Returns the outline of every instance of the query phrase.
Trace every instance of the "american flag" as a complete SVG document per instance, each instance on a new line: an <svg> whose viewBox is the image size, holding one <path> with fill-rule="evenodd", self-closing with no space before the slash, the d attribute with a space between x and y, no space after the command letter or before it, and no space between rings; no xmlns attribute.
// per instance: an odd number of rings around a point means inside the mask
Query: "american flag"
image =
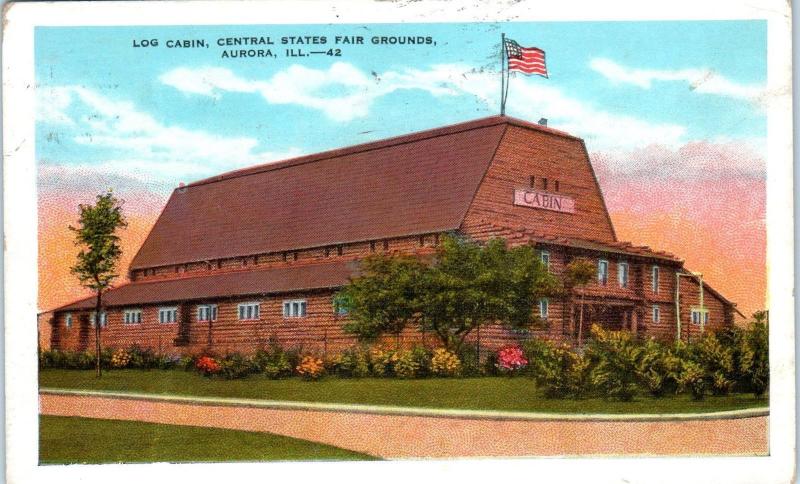
<svg viewBox="0 0 800 484"><path fill-rule="evenodd" d="M508 61L508 71L519 71L525 74L536 74L548 78L545 60L545 52L539 48L533 47L522 47L516 41L509 39L505 39L505 45Z"/></svg>

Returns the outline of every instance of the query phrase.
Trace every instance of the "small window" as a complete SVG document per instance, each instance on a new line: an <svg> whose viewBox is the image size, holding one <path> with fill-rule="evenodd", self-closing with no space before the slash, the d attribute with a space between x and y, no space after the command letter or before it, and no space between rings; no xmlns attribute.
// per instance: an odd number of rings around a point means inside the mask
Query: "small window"
<svg viewBox="0 0 800 484"><path fill-rule="evenodd" d="M539 300L539 314L542 319L547 319L549 314L549 301L547 298L543 298Z"/></svg>
<svg viewBox="0 0 800 484"><path fill-rule="evenodd" d="M530 176L530 186L531 188L535 188L535 181L536 177L534 176Z"/></svg>
<svg viewBox="0 0 800 484"><path fill-rule="evenodd" d="M198 305L198 321L206 322L211 321L217 321L217 305Z"/></svg>
<svg viewBox="0 0 800 484"><path fill-rule="evenodd" d="M691 313L691 320L692 324L699 325L702 323L704 325L708 324L709 320L709 313L708 309L692 308Z"/></svg>
<svg viewBox="0 0 800 484"><path fill-rule="evenodd" d="M306 311L307 305L306 300L288 300L283 302L283 318L301 318L306 317Z"/></svg>
<svg viewBox="0 0 800 484"><path fill-rule="evenodd" d="M344 316L349 314L349 311L345 302L344 298L336 294L333 299L333 310L335 315L340 316Z"/></svg>
<svg viewBox="0 0 800 484"><path fill-rule="evenodd" d="M606 285L608 281L608 260L599 260L598 265L598 281L600 285Z"/></svg>
<svg viewBox="0 0 800 484"><path fill-rule="evenodd" d="M654 293L658 293L659 289L659 282L660 270L659 266L654 265L653 267L652 265L652 290Z"/></svg>
<svg viewBox="0 0 800 484"><path fill-rule="evenodd" d="M620 262L618 265L618 278L619 286L624 288L628 287L629 275L629 267L628 263L624 262Z"/></svg>
<svg viewBox="0 0 800 484"><path fill-rule="evenodd" d="M554 183L555 190L557 193L560 189L560 183L557 179Z"/></svg>
<svg viewBox="0 0 800 484"><path fill-rule="evenodd" d="M66 313L65 316L65 326L67 329L71 328L73 320L73 318L72 313Z"/></svg>
<svg viewBox="0 0 800 484"><path fill-rule="evenodd" d="M140 324L142 321L142 309L130 309L124 311L123 316L123 320L124 324Z"/></svg>
<svg viewBox="0 0 800 484"><path fill-rule="evenodd" d="M549 272L550 266L550 255L549 251L541 251L540 258L541 256L541 262Z"/></svg>
<svg viewBox="0 0 800 484"><path fill-rule="evenodd" d="M243 303L238 305L238 320L256 320L260 318L260 303L256 302L250 303Z"/></svg>
<svg viewBox="0 0 800 484"><path fill-rule="evenodd" d="M652 307L652 315L653 323L656 324L660 323L660 308L657 304Z"/></svg>
<svg viewBox="0 0 800 484"><path fill-rule="evenodd" d="M546 190L548 189L548 180L547 178L543 178L543 189Z"/></svg>
<svg viewBox="0 0 800 484"><path fill-rule="evenodd" d="M178 313L177 307L160 307L159 310L159 323L167 324L168 323L173 323L177 322L177 311Z"/></svg>
<svg viewBox="0 0 800 484"><path fill-rule="evenodd" d="M107 325L107 314L104 310L100 314L100 321L101 327L106 327ZM90 317L91 323L91 324L94 328L96 321L96 313L92 312Z"/></svg>

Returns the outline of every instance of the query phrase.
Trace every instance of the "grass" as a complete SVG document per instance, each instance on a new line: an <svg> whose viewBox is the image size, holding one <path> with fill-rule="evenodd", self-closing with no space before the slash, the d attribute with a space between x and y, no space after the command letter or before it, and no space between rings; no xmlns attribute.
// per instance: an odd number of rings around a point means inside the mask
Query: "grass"
<svg viewBox="0 0 800 484"><path fill-rule="evenodd" d="M578 399L546 399L528 378L485 377L481 378L408 380L367 378L361 379L342 379L330 377L317 382L308 382L295 378L283 380L270 380L258 374L242 380L207 379L192 371L168 370L114 370L105 372L101 379L96 378L93 371L63 370L40 370L40 387L219 397L295 401L461 409L570 413L600 413L621 414L706 412L768 406L768 398L757 399L751 394L735 394L721 397L709 396L703 401L694 402L687 394L657 398L641 395L631 402L621 402L594 398Z"/></svg>
<svg viewBox="0 0 800 484"><path fill-rule="evenodd" d="M239 461L307 460L374 460L374 457L331 446L273 434L197 427L72 417L40 416L40 464L87 463L91 464L129 462L206 462Z"/></svg>

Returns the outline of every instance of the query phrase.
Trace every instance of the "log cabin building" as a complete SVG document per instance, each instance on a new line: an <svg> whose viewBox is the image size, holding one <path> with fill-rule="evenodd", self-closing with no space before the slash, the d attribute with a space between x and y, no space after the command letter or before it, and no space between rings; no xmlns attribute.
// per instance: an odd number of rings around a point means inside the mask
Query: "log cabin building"
<svg viewBox="0 0 800 484"><path fill-rule="evenodd" d="M666 340L686 338L732 325L736 306L684 267L682 260L672 254L618 240L582 139L546 126L503 116L492 117L234 171L176 188L129 267L128 280L104 294L102 344L121 348L135 344L171 354L192 353L205 350L250 352L270 341L314 351L332 351L355 343L341 328L348 315L335 306L336 292L358 271L358 261L373 252L431 255L444 234L455 233L480 241L502 236L512 245L530 244L538 250L545 265L558 277L572 258L585 257L597 263L598 277L584 289L584 329L593 324ZM483 329L481 339L488 348L536 335L572 343L577 337L579 295L575 292L540 302L537 313L545 323L525 332L497 327ZM46 313L43 346L58 349L94 348L94 299L89 297ZM422 336L411 331L403 337L416 341Z"/></svg>

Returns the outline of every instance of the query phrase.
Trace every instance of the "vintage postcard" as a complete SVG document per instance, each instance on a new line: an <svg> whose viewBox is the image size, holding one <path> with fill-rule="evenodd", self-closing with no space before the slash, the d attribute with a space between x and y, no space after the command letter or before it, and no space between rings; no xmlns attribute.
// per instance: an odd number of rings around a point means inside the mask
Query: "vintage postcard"
<svg viewBox="0 0 800 484"><path fill-rule="evenodd" d="M297 479L370 480L382 475L392 482L436 478L485 481L504 475L573 482L788 482L794 475L794 343L790 9L785 3L683 2L648 8L634 3L543 5L539 2L473 3L335 1L263 2L6 4L3 52L7 449L9 482L243 479L258 475Z"/></svg>

